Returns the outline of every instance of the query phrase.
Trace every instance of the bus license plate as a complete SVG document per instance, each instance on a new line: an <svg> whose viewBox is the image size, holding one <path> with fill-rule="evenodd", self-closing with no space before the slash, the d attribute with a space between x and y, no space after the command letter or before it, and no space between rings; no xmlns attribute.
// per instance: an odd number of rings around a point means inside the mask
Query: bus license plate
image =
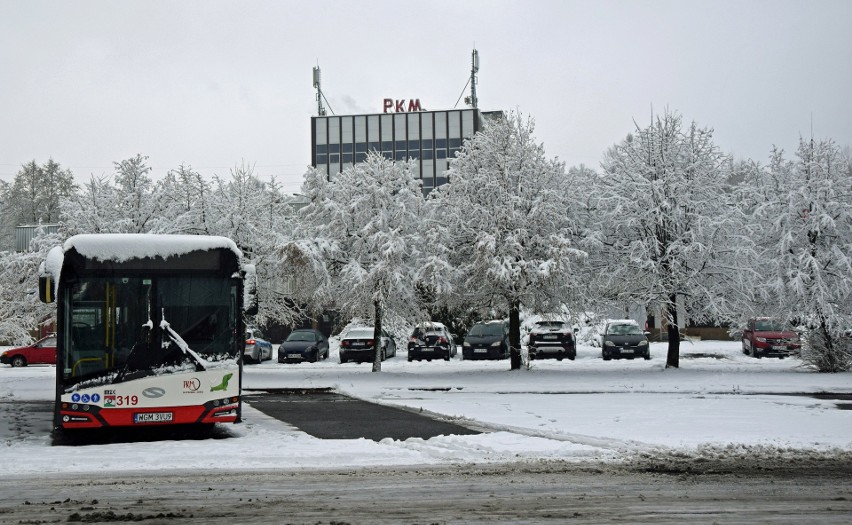
<svg viewBox="0 0 852 525"><path fill-rule="evenodd" d="M134 414L134 423L138 424L141 423L152 423L169 422L173 421L173 413L169 412L157 412L155 413L138 413Z"/></svg>

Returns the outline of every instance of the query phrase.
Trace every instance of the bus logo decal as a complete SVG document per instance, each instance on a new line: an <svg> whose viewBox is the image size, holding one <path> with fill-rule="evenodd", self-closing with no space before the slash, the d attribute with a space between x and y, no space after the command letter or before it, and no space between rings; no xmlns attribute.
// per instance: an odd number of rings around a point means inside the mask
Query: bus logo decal
<svg viewBox="0 0 852 525"><path fill-rule="evenodd" d="M148 398L157 398L162 397L166 393L165 389L158 387L150 387L142 391L142 395Z"/></svg>
<svg viewBox="0 0 852 525"><path fill-rule="evenodd" d="M193 378L183 380L183 389L185 393L196 392L201 388L201 381L197 378L193 377Z"/></svg>
<svg viewBox="0 0 852 525"><path fill-rule="evenodd" d="M224 375L222 380L220 384L211 387L211 392L218 391L227 391L229 381L233 375L233 373L228 373Z"/></svg>

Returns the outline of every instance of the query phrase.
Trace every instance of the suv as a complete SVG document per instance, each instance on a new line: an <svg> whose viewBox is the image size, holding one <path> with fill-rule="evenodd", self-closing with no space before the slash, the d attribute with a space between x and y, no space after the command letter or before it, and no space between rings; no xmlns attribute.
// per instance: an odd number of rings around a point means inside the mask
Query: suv
<svg viewBox="0 0 852 525"><path fill-rule="evenodd" d="M425 359L429 361L440 358L448 361L457 354L454 334L450 333L446 326L441 323L435 322L426 322L416 325L409 339L408 346L408 361L419 360Z"/></svg>
<svg viewBox="0 0 852 525"><path fill-rule="evenodd" d="M509 327L507 321L497 320L475 323L468 333L463 344L462 354L464 359L505 359L509 357L509 342L508 337Z"/></svg>
<svg viewBox="0 0 852 525"><path fill-rule="evenodd" d="M776 318L764 317L748 319L742 335L742 341L743 353L759 358L766 356L772 356L783 358L789 355L798 354L801 348L799 335L787 324Z"/></svg>
<svg viewBox="0 0 852 525"><path fill-rule="evenodd" d="M649 345L647 337L648 333L641 330L637 322L631 319L613 320L607 322L601 336L602 358L606 360L622 358L633 359L637 357L642 357L646 360L651 359Z"/></svg>
<svg viewBox="0 0 852 525"><path fill-rule="evenodd" d="M537 321L529 334L528 343L529 359L555 358L561 361L564 357L574 361L576 355L575 331L566 323L562 321Z"/></svg>

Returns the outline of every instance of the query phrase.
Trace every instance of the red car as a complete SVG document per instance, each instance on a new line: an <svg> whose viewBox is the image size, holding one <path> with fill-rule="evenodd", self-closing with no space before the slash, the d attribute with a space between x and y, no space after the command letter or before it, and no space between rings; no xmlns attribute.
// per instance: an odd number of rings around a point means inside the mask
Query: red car
<svg viewBox="0 0 852 525"><path fill-rule="evenodd" d="M799 335L786 323L774 318L763 317L749 319L742 335L742 341L743 353L759 358L769 356L782 358L800 353L801 345Z"/></svg>
<svg viewBox="0 0 852 525"><path fill-rule="evenodd" d="M56 364L56 335L52 334L28 346L10 349L3 352L0 356L0 363L5 364L9 364L14 367L22 367L31 364Z"/></svg>

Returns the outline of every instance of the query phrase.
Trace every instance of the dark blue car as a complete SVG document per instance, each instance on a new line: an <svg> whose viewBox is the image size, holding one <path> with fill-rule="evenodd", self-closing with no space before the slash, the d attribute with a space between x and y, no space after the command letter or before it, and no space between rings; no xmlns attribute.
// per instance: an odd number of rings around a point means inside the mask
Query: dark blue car
<svg viewBox="0 0 852 525"><path fill-rule="evenodd" d="M329 344L327 339L320 331L313 329L297 329L290 333L286 340L279 345L278 350L278 363L293 362L300 362L304 361L315 362L329 357Z"/></svg>

